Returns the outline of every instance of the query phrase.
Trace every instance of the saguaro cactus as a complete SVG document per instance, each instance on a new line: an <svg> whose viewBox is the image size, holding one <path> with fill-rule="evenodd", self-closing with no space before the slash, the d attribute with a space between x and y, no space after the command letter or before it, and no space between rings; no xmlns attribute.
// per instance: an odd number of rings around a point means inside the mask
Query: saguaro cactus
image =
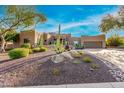
<svg viewBox="0 0 124 93"><path fill-rule="evenodd" d="M64 51L63 42L62 44L60 40L61 36L61 25L59 23L59 27L57 36L57 40L55 45L55 49L57 53L62 53Z"/></svg>

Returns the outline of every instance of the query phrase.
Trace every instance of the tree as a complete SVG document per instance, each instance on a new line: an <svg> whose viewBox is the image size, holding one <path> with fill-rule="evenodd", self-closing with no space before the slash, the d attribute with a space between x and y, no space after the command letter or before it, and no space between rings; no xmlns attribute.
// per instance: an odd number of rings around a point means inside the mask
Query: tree
<svg viewBox="0 0 124 93"><path fill-rule="evenodd" d="M123 5L117 13L117 15L113 15L109 14L102 19L100 26L101 31L106 33L111 31L120 29L124 29L124 7Z"/></svg>
<svg viewBox="0 0 124 93"><path fill-rule="evenodd" d="M0 30L1 46L0 51L3 52L5 51L5 34L9 32L12 32L13 30L18 31L22 31L26 29L26 30L28 29L32 29L30 28L37 25L35 24L38 24L40 22L44 22L46 21L46 17L41 13L37 13L34 6L18 6L12 5L14 6L8 6L4 8L5 12L4 16L0 18Z"/></svg>
<svg viewBox="0 0 124 93"><path fill-rule="evenodd" d="M8 32L3 35L4 37L5 42L5 46L4 47L8 46L7 45L7 42L17 42L17 41L19 38L19 33L18 33L15 31L10 31L12 32Z"/></svg>

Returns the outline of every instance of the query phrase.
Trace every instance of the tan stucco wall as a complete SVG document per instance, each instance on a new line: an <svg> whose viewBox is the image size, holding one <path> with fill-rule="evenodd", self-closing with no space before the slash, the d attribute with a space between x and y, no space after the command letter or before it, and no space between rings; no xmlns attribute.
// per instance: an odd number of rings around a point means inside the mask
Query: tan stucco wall
<svg viewBox="0 0 124 93"><path fill-rule="evenodd" d="M20 44L19 42L20 47L24 42L24 39L29 39L31 44L32 44L32 45L36 43L36 38L35 33L37 33L33 30L29 30L31 31L24 31L20 32L19 39L20 37Z"/></svg>
<svg viewBox="0 0 124 93"><path fill-rule="evenodd" d="M81 38L81 42L88 41L105 41L105 35L99 35L97 36L82 36Z"/></svg>
<svg viewBox="0 0 124 93"><path fill-rule="evenodd" d="M38 39L39 40L41 35L43 35L44 38L47 38L44 36L46 35L40 32L38 32L34 30L29 30L31 31L24 31L20 32L20 41L19 45L21 46L24 42L24 39L28 39L30 41L31 45L36 45L38 43Z"/></svg>

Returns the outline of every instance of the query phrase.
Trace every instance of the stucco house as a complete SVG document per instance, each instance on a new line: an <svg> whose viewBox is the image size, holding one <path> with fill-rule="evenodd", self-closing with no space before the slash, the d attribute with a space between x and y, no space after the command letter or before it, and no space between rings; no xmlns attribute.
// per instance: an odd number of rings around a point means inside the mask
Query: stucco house
<svg viewBox="0 0 124 93"><path fill-rule="evenodd" d="M54 43L57 39L57 34L55 33L44 33L33 30L29 30L31 31L23 31L19 33L19 40L16 41L19 41L10 46L13 47L19 47L23 44L25 43L29 43L33 46L31 47L35 47L37 44L42 34L42 36L44 41L42 42L46 45L50 45ZM69 45L74 45L76 43L82 44L84 47L85 48L105 48L106 46L105 42L106 40L105 35L91 36L86 36L76 37L72 37L71 34L61 34L61 41L64 42L66 41Z"/></svg>

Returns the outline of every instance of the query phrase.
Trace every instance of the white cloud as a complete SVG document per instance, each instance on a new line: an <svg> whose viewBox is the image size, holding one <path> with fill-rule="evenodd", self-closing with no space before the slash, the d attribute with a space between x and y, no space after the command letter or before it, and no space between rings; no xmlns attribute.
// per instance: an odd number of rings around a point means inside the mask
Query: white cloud
<svg viewBox="0 0 124 93"><path fill-rule="evenodd" d="M75 27L83 26L87 26L90 25L88 26L94 25L99 26L101 20L105 15L110 13L111 14L117 15L115 14L117 14L117 10L119 9L115 9L113 10L109 10L106 12L105 13L92 16L87 17L85 20L80 21L76 22L73 22L73 21L69 23L60 23L52 19L49 19L47 23L48 24L50 24L54 26L50 28L41 28L41 30L43 30L47 32L54 32L58 31L58 25L61 24L61 30L64 30L69 29Z"/></svg>

